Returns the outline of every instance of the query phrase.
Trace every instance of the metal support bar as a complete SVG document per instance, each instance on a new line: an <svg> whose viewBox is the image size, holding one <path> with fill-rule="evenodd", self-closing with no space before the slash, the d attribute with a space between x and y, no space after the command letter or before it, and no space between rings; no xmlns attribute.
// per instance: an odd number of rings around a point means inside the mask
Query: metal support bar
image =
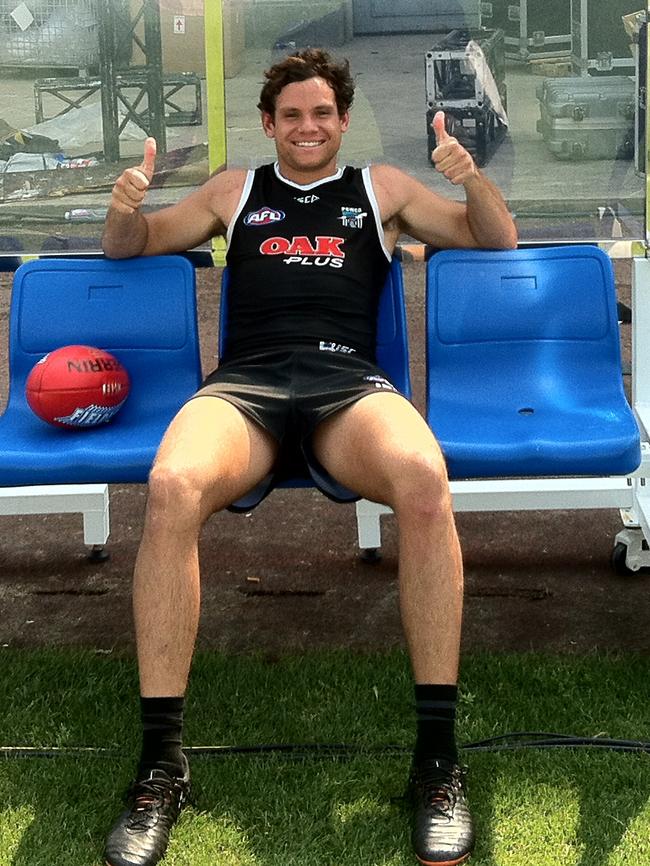
<svg viewBox="0 0 650 866"><path fill-rule="evenodd" d="M83 517L84 543L89 546L105 544L110 531L108 484L71 484L69 485L49 485L0 488L0 515L44 514L65 513L81 513Z"/></svg>
<svg viewBox="0 0 650 866"><path fill-rule="evenodd" d="M148 134L156 138L159 153L166 153L166 134L164 109L162 61L162 41L158 0L144 0L144 28L146 52L147 95L148 103Z"/></svg>
<svg viewBox="0 0 650 866"><path fill-rule="evenodd" d="M144 41L140 40L132 26L129 35L145 54L145 65L137 68L142 77L140 93L133 102L127 100L119 88L116 54L118 43L118 20L113 2L98 0L96 5L99 21L99 43L103 137L105 158L109 162L117 162L120 157L120 135L129 119L133 121L157 140L158 152L166 153L165 103L163 91L162 46L158 0L143 0L142 7L136 17L136 22L142 19L144 28ZM118 101L126 107L126 116L121 125L119 122ZM138 113L136 109L146 93L147 109Z"/></svg>
<svg viewBox="0 0 650 866"><path fill-rule="evenodd" d="M118 127L118 93L116 79L116 72L114 64L115 24L114 6L111 2L99 2L96 7L99 14L99 33L100 77L102 81L101 96L104 154L107 162L117 162L120 157L120 151Z"/></svg>

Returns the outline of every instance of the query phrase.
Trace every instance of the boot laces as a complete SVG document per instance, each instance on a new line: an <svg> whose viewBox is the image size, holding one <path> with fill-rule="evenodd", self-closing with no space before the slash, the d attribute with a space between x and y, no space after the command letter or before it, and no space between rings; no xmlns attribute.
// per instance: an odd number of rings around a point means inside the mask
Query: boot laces
<svg viewBox="0 0 650 866"><path fill-rule="evenodd" d="M417 781L424 805L440 815L448 819L452 817L453 812L462 788L462 779L465 773L458 765L451 765L447 767L434 760L423 762L423 765L417 768Z"/></svg>
<svg viewBox="0 0 650 866"><path fill-rule="evenodd" d="M134 783L130 792L134 800L127 827L134 832L149 830L156 822L158 809L172 802L172 790L175 783L161 779L148 779Z"/></svg>

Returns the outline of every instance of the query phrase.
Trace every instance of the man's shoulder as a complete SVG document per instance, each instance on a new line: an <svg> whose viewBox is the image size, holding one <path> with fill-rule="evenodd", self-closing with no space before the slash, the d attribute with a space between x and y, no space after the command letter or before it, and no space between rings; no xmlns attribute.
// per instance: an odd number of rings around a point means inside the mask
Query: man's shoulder
<svg viewBox="0 0 650 866"><path fill-rule="evenodd" d="M204 184L202 188L205 194L212 200L215 196L219 199L226 197L238 197L243 190L246 179L248 173L246 169L236 168L221 168L212 174Z"/></svg>
<svg viewBox="0 0 650 866"><path fill-rule="evenodd" d="M413 178L401 169L387 163L378 163L370 165L370 174L376 194L385 202L389 201L396 204L409 197L413 182Z"/></svg>
<svg viewBox="0 0 650 866"><path fill-rule="evenodd" d="M395 166L385 163L374 163L369 166L371 176L374 181L383 181L391 183L401 179L410 179L409 175L401 169Z"/></svg>

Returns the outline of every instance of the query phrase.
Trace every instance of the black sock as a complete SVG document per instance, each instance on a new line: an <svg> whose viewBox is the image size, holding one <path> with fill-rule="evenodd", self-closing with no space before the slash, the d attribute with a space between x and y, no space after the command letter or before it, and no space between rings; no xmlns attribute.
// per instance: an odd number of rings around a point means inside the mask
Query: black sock
<svg viewBox="0 0 650 866"><path fill-rule="evenodd" d="M417 722L417 730L415 750L415 762L430 758L444 758L453 762L458 762L458 753L455 738L455 722L457 698L457 685L415 684L415 691Z"/></svg>
<svg viewBox="0 0 650 866"><path fill-rule="evenodd" d="M143 734L142 749L138 771L138 778L147 777L152 769L159 768L174 776L182 776L184 769L183 753L181 748L183 721L184 697L164 697L140 698Z"/></svg>

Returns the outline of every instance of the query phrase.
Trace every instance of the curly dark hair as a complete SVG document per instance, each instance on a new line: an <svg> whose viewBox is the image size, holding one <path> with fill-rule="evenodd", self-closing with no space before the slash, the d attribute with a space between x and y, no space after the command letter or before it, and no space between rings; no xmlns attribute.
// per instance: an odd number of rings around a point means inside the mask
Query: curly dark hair
<svg viewBox="0 0 650 866"><path fill-rule="evenodd" d="M259 110L274 117L277 97L286 85L316 77L322 78L333 88L339 115L343 115L352 105L354 94L354 84L347 59L337 62L324 49L308 48L294 53L274 65L264 73L266 80L262 89L258 106Z"/></svg>

